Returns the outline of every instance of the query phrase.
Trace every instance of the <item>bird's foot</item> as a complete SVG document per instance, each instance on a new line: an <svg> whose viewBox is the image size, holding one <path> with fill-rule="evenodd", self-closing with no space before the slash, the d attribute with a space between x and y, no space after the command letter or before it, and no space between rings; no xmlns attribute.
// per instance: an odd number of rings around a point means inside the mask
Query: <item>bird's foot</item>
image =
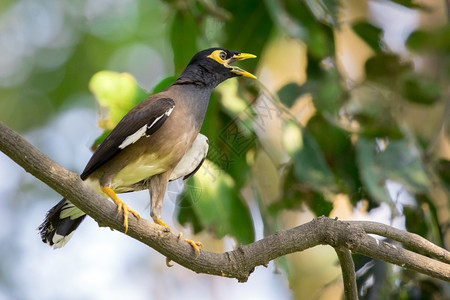
<svg viewBox="0 0 450 300"><path fill-rule="evenodd" d="M188 239L184 239L185 242L192 246L194 250L196 255L196 260L198 257L200 252L200 248L204 245L200 242L196 242L192 240Z"/></svg>
<svg viewBox="0 0 450 300"><path fill-rule="evenodd" d="M204 246L203 245L201 242L196 242L192 240L188 239L183 239L185 242L192 246L196 254L196 260L198 257L200 252L200 248ZM180 240L182 236L182 232L180 232L177 237L178 237L178 240Z"/></svg>
<svg viewBox="0 0 450 300"><path fill-rule="evenodd" d="M183 239L185 242L192 246L194 250L196 255L196 260L198 257L200 252L200 248L203 246L201 242L196 242L192 240L188 239ZM155 223L159 225L163 226L167 228L173 233L172 229L164 222L160 219L156 217L152 217ZM170 259L166 259L166 263L170 268ZM177 239L181 239L182 235L182 232L180 232L177 237L179 238Z"/></svg>
<svg viewBox="0 0 450 300"><path fill-rule="evenodd" d="M140 217L139 213L129 207L128 205L118 198L116 194L111 188L105 186L101 188L103 192L111 198L117 206L118 213L119 212L123 210L124 222L123 222L125 229L125 233L127 232L128 228L128 214L130 213L134 215L138 220L139 223L141 217Z"/></svg>
<svg viewBox="0 0 450 300"><path fill-rule="evenodd" d="M163 221L160 219L156 217L152 217L155 223L169 229L171 233L174 233L170 227Z"/></svg>

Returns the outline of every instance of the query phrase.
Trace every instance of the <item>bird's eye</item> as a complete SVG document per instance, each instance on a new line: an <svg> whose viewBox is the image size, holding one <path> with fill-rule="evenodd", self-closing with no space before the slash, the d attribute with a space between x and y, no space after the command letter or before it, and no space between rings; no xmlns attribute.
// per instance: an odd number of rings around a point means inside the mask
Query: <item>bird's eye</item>
<svg viewBox="0 0 450 300"><path fill-rule="evenodd" d="M221 58L219 59L226 60L227 56L225 52L220 52L219 57Z"/></svg>

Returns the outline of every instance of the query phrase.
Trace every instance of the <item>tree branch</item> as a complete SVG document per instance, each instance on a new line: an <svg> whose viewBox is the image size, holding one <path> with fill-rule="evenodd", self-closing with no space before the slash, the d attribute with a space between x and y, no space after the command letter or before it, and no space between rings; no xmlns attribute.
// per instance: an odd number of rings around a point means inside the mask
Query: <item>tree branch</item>
<svg viewBox="0 0 450 300"><path fill-rule="evenodd" d="M358 292L356 280L356 274L353 259L351 253L348 249L341 249L335 248L338 257L340 262L342 272L344 287L344 293L346 300L358 300Z"/></svg>
<svg viewBox="0 0 450 300"><path fill-rule="evenodd" d="M402 243L404 245L414 250L423 252L426 254L436 258L441 261L450 264L450 252L434 244L420 236L416 234L412 233L392 227L387 225L369 221L347 221L351 224L361 227L366 233L379 235Z"/></svg>
<svg viewBox="0 0 450 300"><path fill-rule="evenodd" d="M368 233L384 234L394 236L397 231L389 226L390 230L386 230L386 225L370 222L344 222L323 217L319 217L310 222L288 230L283 230L248 245L240 246L235 250L223 253L214 253L202 250L197 260L191 246L181 241L169 231L147 220L143 219L138 223L135 218L130 218L128 235L154 249L175 262L198 273L204 273L235 278L241 282L245 282L256 266L265 265L270 261L278 257L295 252L301 251L322 244L327 244L337 249L348 249L355 253L382 260L443 280L450 281L450 265L424 256L371 237ZM124 232L122 218L117 217L115 205L91 189L74 173L68 171L43 154L18 134L0 122L0 150L20 165L27 171L45 183L70 201L97 221L100 226L107 226L119 231ZM449 258L448 251L434 245L439 257ZM403 242L410 241L411 236L402 234L397 238ZM417 245L412 241L409 245ZM422 250L428 247L418 247Z"/></svg>

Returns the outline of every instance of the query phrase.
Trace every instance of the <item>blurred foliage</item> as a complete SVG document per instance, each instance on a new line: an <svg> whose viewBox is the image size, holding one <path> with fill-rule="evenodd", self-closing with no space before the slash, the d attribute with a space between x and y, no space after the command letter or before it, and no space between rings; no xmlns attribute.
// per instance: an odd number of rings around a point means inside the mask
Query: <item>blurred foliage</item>
<svg viewBox="0 0 450 300"><path fill-rule="evenodd" d="M239 189L235 188L235 183L231 176L227 174L220 174L220 168L212 162L207 160L199 173L187 181L185 191L180 201L178 218L182 224L186 224L186 221L191 221L194 216L197 220L192 222L199 225L194 230L196 231L207 229L212 230L218 238L222 238L229 233L236 238L239 243L244 244L251 243L254 239L251 216L239 197Z"/></svg>
<svg viewBox="0 0 450 300"><path fill-rule="evenodd" d="M450 74L450 25L429 31L418 29L403 41L409 52L400 54L390 50L382 27L367 19L361 18L349 25L354 34L374 52L364 64L365 77L358 82L351 82L337 65L335 36L342 26L339 15L341 7L338 1L251 0L240 3L225 0L209 1L184 1L169 0L130 2L103 7L86 22L84 16L76 5L59 13L72 25L67 33L73 36L72 42L38 47L36 42L31 51L42 59L20 76L12 72L8 79L0 69L0 118L17 129L25 130L42 123L54 113L74 105L92 105L90 90L101 108L101 126L106 132L94 143L94 148L129 109L145 98L149 91L156 93L171 84L184 68L194 53L205 48L216 46L252 53L262 58L274 36L280 35L306 45L305 82L288 82L269 95L249 80L229 80L217 88L211 99L202 132L211 140L207 163L195 176L187 181L185 191L180 197L176 213L180 223L193 226L195 232L208 230L220 238L230 234L240 243L251 243L254 239L253 218L262 218L266 234L283 227L282 212L308 209L314 215L329 215L334 207L334 197L339 194L347 195L353 208L364 202L369 212L383 203L390 208L392 216L403 214L406 228L442 246L449 233L449 220L440 220L434 191L439 190L445 195L444 205L448 210L450 190L450 161L433 153L440 128L424 134L407 114L409 109L448 108L448 90ZM358 280L364 299L374 295L395 295L400 299L419 299L422 295L443 294L449 285L403 270L355 256L357 268L365 268ZM253 172L256 157L262 152L271 153L270 145L279 138L289 161L281 163L273 159L273 166L279 175L279 196L269 203L264 202L265 194L255 183L263 174ZM270 137L275 141L268 143L263 140L268 138L259 132L261 111L257 106L261 95L271 100L282 119L281 131ZM305 97L310 96L316 113L310 118L303 121L295 115L294 109ZM398 210L399 196L390 194L388 182L398 183L410 200ZM420 71L412 62L414 57L433 57L433 72ZM242 192L250 187L258 204L260 216L251 215L248 202ZM396 5L423 11L428 9L412 0L393 1ZM246 69L264 68L255 60L242 62ZM293 281L287 261L283 259L279 264ZM448 118L444 112L434 118ZM167 38L161 41L161 31ZM49 49L59 55L49 55ZM24 67L18 63L13 67Z"/></svg>

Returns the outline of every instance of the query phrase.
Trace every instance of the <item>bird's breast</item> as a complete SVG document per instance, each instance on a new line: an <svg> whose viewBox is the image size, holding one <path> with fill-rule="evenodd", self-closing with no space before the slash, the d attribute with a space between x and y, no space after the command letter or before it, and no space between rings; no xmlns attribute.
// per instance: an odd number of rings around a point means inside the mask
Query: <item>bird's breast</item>
<svg viewBox="0 0 450 300"><path fill-rule="evenodd" d="M184 133L171 140L170 143L159 140L161 143L154 143L148 147L143 146L142 152L134 157L130 157L130 161L113 177L111 184L111 188L114 190L120 190L121 187L129 186L158 174L172 171L192 144L193 139L190 136L190 134Z"/></svg>
<svg viewBox="0 0 450 300"><path fill-rule="evenodd" d="M159 155L154 153L150 153L141 155L136 159L131 162L125 167L117 173L117 174L113 179L110 187L114 190L118 189L121 187L128 186L136 183L152 176L166 172L170 168L172 155L171 153L166 153L166 156L160 158Z"/></svg>

